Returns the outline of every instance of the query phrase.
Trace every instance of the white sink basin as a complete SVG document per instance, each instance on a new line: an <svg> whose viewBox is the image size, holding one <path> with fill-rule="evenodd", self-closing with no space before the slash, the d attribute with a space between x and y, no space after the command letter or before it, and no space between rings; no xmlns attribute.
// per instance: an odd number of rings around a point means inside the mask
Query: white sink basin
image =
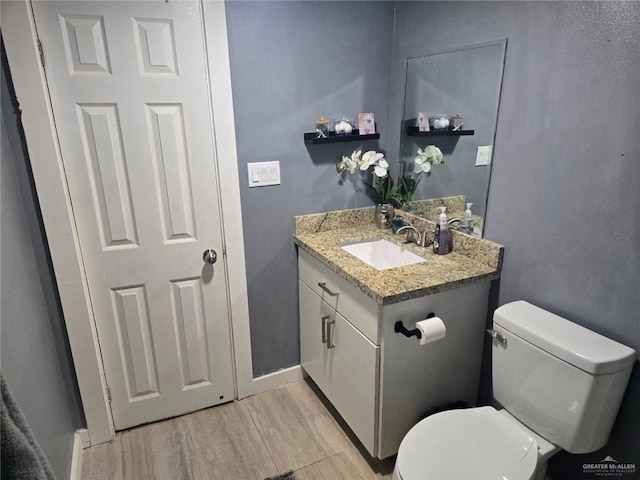
<svg viewBox="0 0 640 480"><path fill-rule="evenodd" d="M341 246L341 248L371 266L378 270L382 270L404 266L424 262L426 262L426 259L398 245L383 239L373 239Z"/></svg>

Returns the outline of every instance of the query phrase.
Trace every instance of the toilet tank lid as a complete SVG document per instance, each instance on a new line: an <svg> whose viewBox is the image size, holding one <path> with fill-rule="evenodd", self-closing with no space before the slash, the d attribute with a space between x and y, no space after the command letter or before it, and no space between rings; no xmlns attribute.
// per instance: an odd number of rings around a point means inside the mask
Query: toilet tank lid
<svg viewBox="0 0 640 480"><path fill-rule="evenodd" d="M607 374L626 369L634 363L635 351L628 347L576 324L570 321L524 301L515 301L499 307L494 314L494 322L526 341L544 350L562 360L591 374Z"/></svg>

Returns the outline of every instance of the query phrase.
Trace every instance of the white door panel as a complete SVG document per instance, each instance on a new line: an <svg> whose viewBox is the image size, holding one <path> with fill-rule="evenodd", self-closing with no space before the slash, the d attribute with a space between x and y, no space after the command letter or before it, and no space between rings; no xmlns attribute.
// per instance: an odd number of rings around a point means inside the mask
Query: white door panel
<svg viewBox="0 0 640 480"><path fill-rule="evenodd" d="M380 347L374 344L360 332L338 312L332 332L333 356L331 368L332 402L336 408L372 456L376 454L377 409Z"/></svg>
<svg viewBox="0 0 640 480"><path fill-rule="evenodd" d="M331 397L330 372L331 365L330 360L331 350L326 347L326 322L335 320L336 311L306 285L303 281L299 280L300 350L300 359L301 365L311 377L325 395L329 398Z"/></svg>
<svg viewBox="0 0 640 480"><path fill-rule="evenodd" d="M181 414L233 399L233 387L226 283L216 178L215 153L200 7L197 2L65 2L39 1L33 3L37 31L42 43L53 109L77 226L117 429ZM220 261L214 265L204 265L201 254L208 248L217 250Z"/></svg>

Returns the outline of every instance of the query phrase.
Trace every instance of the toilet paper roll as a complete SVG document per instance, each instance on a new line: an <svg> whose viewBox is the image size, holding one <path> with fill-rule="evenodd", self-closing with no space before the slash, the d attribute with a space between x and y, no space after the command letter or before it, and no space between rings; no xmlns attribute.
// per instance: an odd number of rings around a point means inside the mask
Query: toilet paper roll
<svg viewBox="0 0 640 480"><path fill-rule="evenodd" d="M416 322L416 327L421 333L421 338L417 340L420 345L424 345L441 339L446 336L446 327L441 318L436 316Z"/></svg>

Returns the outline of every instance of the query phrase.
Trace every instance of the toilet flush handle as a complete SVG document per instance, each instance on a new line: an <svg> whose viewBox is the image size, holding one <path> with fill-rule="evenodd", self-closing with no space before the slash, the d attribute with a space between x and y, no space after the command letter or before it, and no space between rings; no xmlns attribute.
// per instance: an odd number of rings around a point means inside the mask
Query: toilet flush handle
<svg viewBox="0 0 640 480"><path fill-rule="evenodd" d="M487 329L487 333L493 338L499 341L501 344L506 346L507 342L507 339L505 335L495 330L491 329Z"/></svg>

